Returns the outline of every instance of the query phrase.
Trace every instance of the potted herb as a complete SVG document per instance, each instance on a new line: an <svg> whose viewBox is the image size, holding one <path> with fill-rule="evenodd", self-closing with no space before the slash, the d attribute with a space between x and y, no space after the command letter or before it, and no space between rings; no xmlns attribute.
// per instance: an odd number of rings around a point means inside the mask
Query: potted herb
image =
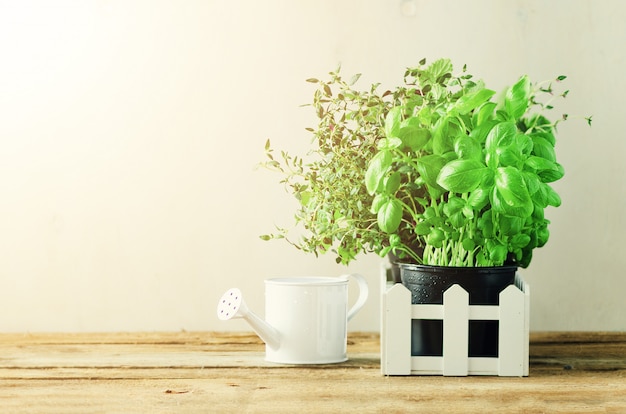
<svg viewBox="0 0 626 414"><path fill-rule="evenodd" d="M490 280L502 280L481 300L490 301L502 286L512 283L516 268L529 266L534 249L545 245L549 235L544 209L560 205L560 198L550 185L565 174L554 153L556 124L566 117L551 121L542 113L553 108L544 98L566 97L567 91L557 94L551 84L533 85L525 75L506 91L498 103L494 99L495 93L464 70L455 76L450 59L439 59L428 66L423 59L417 67L405 70L403 85L379 93L379 83L364 91L354 87L359 75L346 82L337 70L330 73L330 80L308 79L317 86L311 104L319 120L317 128L307 128L313 135L311 152L303 156L294 156L284 151L278 156L267 140L264 166L282 173L285 186L300 202L294 221L304 230L299 241L290 240L287 228L278 228L277 233L260 236L264 239L286 239L299 249L316 254L332 251L337 254L337 262L348 264L360 252L395 256L403 265L407 284L420 283L410 272L423 265L482 273L487 269L501 268L504 278L485 276ZM463 280L477 280L463 276Z"/></svg>
<svg viewBox="0 0 626 414"><path fill-rule="evenodd" d="M379 91L380 84L373 84L369 89L361 90L354 87L361 75L355 75L349 81L343 80L339 68L330 73L330 80L310 79L306 81L317 85L311 105L318 119L317 128L306 128L312 135L312 149L306 154L299 156L283 151L277 156L268 139L265 148L267 160L260 165L283 174L282 182L300 203L295 215L296 227L302 230L299 240L291 241L289 228L279 227L275 233L261 236L263 240L284 239L300 250L317 255L333 251L338 263L348 264L360 253L380 253L389 247L389 236L379 228L376 218L371 212L371 206L375 197L365 188L365 175L370 161L378 149L379 141L384 138L384 121L390 109L402 105L407 105L415 90L404 86L391 90Z"/></svg>
<svg viewBox="0 0 626 414"><path fill-rule="evenodd" d="M551 108L550 99L567 96L567 91L555 95L554 84L564 80L564 75L546 85L533 85L525 75L505 91L499 102L493 100L495 92L463 70L460 75L454 75L452 62L441 58L427 67L423 61L409 73L417 93L410 101L389 110L384 123L385 137L379 141L378 151L371 159L365 176L368 193L374 196L372 212L376 214L379 228L389 235L390 244L382 251L396 252L409 258L409 262L400 264L403 283L411 290L413 303L442 303L443 292L456 282L470 293L470 304L497 304L499 291L514 281L517 268L529 266L534 249L544 246L549 237L548 224L543 212L548 206L558 207L562 200L549 184L563 178L564 172L555 155L555 134L557 124L568 116L552 121L542 114ZM478 350L476 356L488 356L495 351L492 345L488 350ZM414 245L423 245L423 252L414 252ZM428 343L416 348L429 349ZM421 337L431 337L423 332Z"/></svg>

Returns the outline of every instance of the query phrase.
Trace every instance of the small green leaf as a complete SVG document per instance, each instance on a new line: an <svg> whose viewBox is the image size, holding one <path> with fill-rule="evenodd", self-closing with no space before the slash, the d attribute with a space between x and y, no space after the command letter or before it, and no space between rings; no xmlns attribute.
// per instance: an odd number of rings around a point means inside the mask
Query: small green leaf
<svg viewBox="0 0 626 414"><path fill-rule="evenodd" d="M383 180L392 162L392 157L389 151L383 150L375 155L370 162L367 170L365 176L366 188L369 194L373 195L377 191Z"/></svg>
<svg viewBox="0 0 626 414"><path fill-rule="evenodd" d="M425 144L429 141L430 137L430 131L424 128L419 127L410 125L399 128L398 137L406 147L410 148L412 151L416 152L423 148ZM414 119L418 120L415 118L411 118Z"/></svg>
<svg viewBox="0 0 626 414"><path fill-rule="evenodd" d="M436 123L433 130L432 139L433 153L441 155L454 150L453 142L454 138L464 133L458 123L458 120L454 118L442 117Z"/></svg>
<svg viewBox="0 0 626 414"><path fill-rule="evenodd" d="M478 160L454 160L443 166L437 178L437 183L442 187L450 192L463 193L469 192L475 190L480 184L489 172L488 168Z"/></svg>
<svg viewBox="0 0 626 414"><path fill-rule="evenodd" d="M397 191L400 185L401 181L401 176L400 172L396 171L395 171L384 179L384 188L386 193L392 195Z"/></svg>
<svg viewBox="0 0 626 414"><path fill-rule="evenodd" d="M538 174L543 183L549 183L554 182L560 180L564 176L565 172L563 167L560 163L555 163L555 169L548 170L544 170L538 173Z"/></svg>
<svg viewBox="0 0 626 414"><path fill-rule="evenodd" d="M556 163L548 160L544 158L535 156L530 156L526 161L526 166L537 173L537 176L540 178L542 182L547 183L556 181L560 179L564 176L564 170L561 164Z"/></svg>
<svg viewBox="0 0 626 414"><path fill-rule="evenodd" d="M492 199L493 206L501 212L513 216L527 217L531 215L534 207L529 193L522 175L520 171L513 167L501 167L496 170L494 193Z"/></svg>
<svg viewBox="0 0 626 414"><path fill-rule="evenodd" d="M482 149L479 143L473 138L469 136L465 135L461 135L454 141L454 150L460 159L478 159L482 157Z"/></svg>
<svg viewBox="0 0 626 414"><path fill-rule="evenodd" d="M493 233L494 226L493 219L493 215L491 210L486 210L478 220L477 226L482 232L484 237L491 237Z"/></svg>
<svg viewBox="0 0 626 414"><path fill-rule="evenodd" d="M437 178L441 169L446 163L446 159L439 155L434 154L430 154L422 157L417 160L417 169L425 183L435 188L440 188L437 182Z"/></svg>
<svg viewBox="0 0 626 414"><path fill-rule="evenodd" d="M380 209L382 205L386 203L389 197L386 195L381 194L377 194L374 198L372 202L372 204L370 210L372 213L377 214Z"/></svg>
<svg viewBox="0 0 626 414"><path fill-rule="evenodd" d="M530 242L531 239L529 235L521 233L520 233L513 235L510 242L513 248L516 249L522 249L527 246Z"/></svg>
<svg viewBox="0 0 626 414"><path fill-rule="evenodd" d="M429 222L424 221L419 223L414 227L414 232L416 235L423 236L428 235L432 229L432 227Z"/></svg>
<svg viewBox="0 0 626 414"><path fill-rule="evenodd" d="M401 222L402 216L402 206L400 202L396 199L390 199L382 205L377 214L377 222L379 227L382 231L387 233L391 233L395 232L398 228Z"/></svg>
<svg viewBox="0 0 626 414"><path fill-rule="evenodd" d="M505 95L504 105L507 112L515 119L522 117L528 108L530 101L530 79L526 76L522 76L518 81L518 82L508 89Z"/></svg>
<svg viewBox="0 0 626 414"><path fill-rule="evenodd" d="M499 224L499 229L501 233L507 236L512 236L520 233L524 224L524 219L516 216L499 215L498 226Z"/></svg>
<svg viewBox="0 0 626 414"><path fill-rule="evenodd" d="M486 138L485 145L486 150L490 153L495 154L498 147L502 148L507 147L513 143L518 132L516 125L512 122L501 122L494 126L490 131Z"/></svg>
<svg viewBox="0 0 626 414"><path fill-rule="evenodd" d="M559 207L561 204L561 199L557 192L550 186L548 184L544 184L544 188L546 189L548 205L555 207Z"/></svg>
<svg viewBox="0 0 626 414"><path fill-rule="evenodd" d="M426 238L427 244L436 248L442 247L443 243L445 239L445 235L442 230L438 229L432 229L431 231Z"/></svg>
<svg viewBox="0 0 626 414"><path fill-rule="evenodd" d="M537 230L537 247L542 247L547 243L550 234L546 224Z"/></svg>
<svg viewBox="0 0 626 414"><path fill-rule="evenodd" d="M534 172L524 171L523 170L522 174L528 190L530 195L534 197L533 195L540 189L542 183L538 176Z"/></svg>
<svg viewBox="0 0 626 414"><path fill-rule="evenodd" d="M458 197L454 196L450 196L447 201L443 206L443 210L444 214L450 217L451 216L459 212L463 209L465 205L465 201Z"/></svg>
<svg viewBox="0 0 626 414"><path fill-rule="evenodd" d="M397 137L398 132L400 128L402 119L402 107L393 107L388 113L385 119L384 127L385 135L388 138L393 137Z"/></svg>
<svg viewBox="0 0 626 414"><path fill-rule="evenodd" d="M488 248L489 252L489 258L496 266L502 264L506 258L508 252L507 247L497 242L495 243L490 243Z"/></svg>
<svg viewBox="0 0 626 414"><path fill-rule="evenodd" d="M463 249L467 251L471 251L474 250L475 246L475 241L469 238L465 238L467 239L463 239L462 244Z"/></svg>
<svg viewBox="0 0 626 414"><path fill-rule="evenodd" d="M489 198L489 191L482 187L478 187L470 193L468 200L468 205L469 205L476 210L480 210L488 204Z"/></svg>
<svg viewBox="0 0 626 414"><path fill-rule="evenodd" d="M478 108L473 113L472 120L475 128L483 124L484 122L492 119L497 104L493 102L485 102Z"/></svg>
<svg viewBox="0 0 626 414"><path fill-rule="evenodd" d="M456 229L459 229L463 227L467 224L467 221L464 215L460 211L456 213L451 215L448 219L449 223Z"/></svg>
<svg viewBox="0 0 626 414"><path fill-rule="evenodd" d="M461 96L457 101L454 106L460 115L464 115L468 113L487 101L495 94L495 91L482 88L484 89L478 89Z"/></svg>

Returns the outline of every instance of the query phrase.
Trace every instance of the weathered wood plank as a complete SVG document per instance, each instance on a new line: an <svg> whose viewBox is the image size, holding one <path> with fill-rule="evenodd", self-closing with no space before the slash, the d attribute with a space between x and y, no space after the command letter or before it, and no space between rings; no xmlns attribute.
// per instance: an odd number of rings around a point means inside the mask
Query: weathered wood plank
<svg viewBox="0 0 626 414"><path fill-rule="evenodd" d="M299 412L405 412L410 411L460 413L504 412L509 413L626 413L626 333L532 333L530 377L525 378L481 377L386 377L380 374L379 340L376 334L350 334L348 350L349 361L341 364L307 367L270 364L263 360L263 344L252 334L180 332L174 333L72 334L0 334L0 405L2 413L114 413Z"/></svg>

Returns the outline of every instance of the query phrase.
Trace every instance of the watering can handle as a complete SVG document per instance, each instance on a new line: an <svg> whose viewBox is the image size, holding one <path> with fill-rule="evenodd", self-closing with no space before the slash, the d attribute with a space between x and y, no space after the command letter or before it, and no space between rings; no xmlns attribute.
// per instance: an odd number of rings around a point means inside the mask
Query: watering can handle
<svg viewBox="0 0 626 414"><path fill-rule="evenodd" d="M347 321L351 320L362 307L365 303L368 297L368 286L365 279L362 275L358 274L349 274L341 277L346 279L353 278L357 282L359 289L359 296L357 300L354 305L350 309L347 315Z"/></svg>

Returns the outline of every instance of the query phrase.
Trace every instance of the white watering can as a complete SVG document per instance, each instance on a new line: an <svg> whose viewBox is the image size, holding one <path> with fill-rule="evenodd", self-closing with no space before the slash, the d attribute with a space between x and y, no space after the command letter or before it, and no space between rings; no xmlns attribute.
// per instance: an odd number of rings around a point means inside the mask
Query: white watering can
<svg viewBox="0 0 626 414"><path fill-rule="evenodd" d="M240 317L245 319L266 344L266 361L289 364L323 364L347 361L347 323L365 304L368 294L368 287L364 277L356 273L335 278L327 277L298 277L265 279L265 321L249 310L244 301L240 290L236 288L229 289L218 302L217 315L220 320L228 320L235 317ZM352 277L359 285L359 298L348 312L348 281Z"/></svg>

